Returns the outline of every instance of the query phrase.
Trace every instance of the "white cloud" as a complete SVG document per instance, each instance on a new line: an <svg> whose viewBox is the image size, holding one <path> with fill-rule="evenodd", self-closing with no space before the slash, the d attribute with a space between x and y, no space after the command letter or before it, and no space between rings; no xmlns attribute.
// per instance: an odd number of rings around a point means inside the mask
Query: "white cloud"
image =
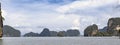
<svg viewBox="0 0 120 45"><path fill-rule="evenodd" d="M109 13L105 13L107 12L105 11L102 12L94 8L96 8L103 7L109 4L117 3L116 2L116 0L90 0L76 1L72 3L70 3L66 5L60 6L62 5L52 5L39 3L23 4L19 4L18 6L22 5L22 7L18 7L15 5L13 4L15 3L10 3L10 1L8 0L8 2L5 2L4 0L3 5L3 15L5 18L5 24L7 24L14 27L19 26L17 27L22 26L27 26L27 28L16 28L21 30L19 31L22 31L22 33L31 32L29 31L37 32L41 32L44 27L48 27L51 30L57 31L70 29L71 28L76 28L80 29L81 34L83 34L84 29L89 25L93 24L97 24L100 28L102 28L107 25L107 23L106 25L108 19L112 17L116 17L119 16L120 13L118 11L117 14L114 10L115 13L113 15L113 12ZM65 13L72 11L70 12L74 12L75 11L76 13L76 10L84 11L84 13L77 14L73 13L67 14ZM37 28L37 26L43 26L43 28ZM108 10L112 11L110 6L110 9L108 6ZM95 13L95 15L92 15L92 13ZM89 13L90 14L85 14L85 13ZM10 5L7 5L8 4Z"/></svg>
<svg viewBox="0 0 120 45"><path fill-rule="evenodd" d="M94 8L106 5L113 3L116 3L118 1L116 0L87 0L85 1L76 1L72 3L62 6L61 6L55 10L59 11L57 12L65 13L71 10L76 9L89 9L87 8L91 9L89 8Z"/></svg>
<svg viewBox="0 0 120 45"><path fill-rule="evenodd" d="M72 21L76 20L80 20L79 19L78 15L67 15L56 13L41 13L43 14L39 13L34 14L34 15L28 12L27 14L27 12L23 10L24 11L20 10L22 11L16 11L13 13L14 12L5 11L7 12L2 14L6 16L4 16L5 18L4 24L7 25L9 25L15 27L27 26L27 28L15 28L18 29L22 32L22 35L25 33L32 31L33 32L41 32L42 28L38 29L40 28L37 28L37 26L44 26L50 28L50 30L60 31L61 30L66 30L70 28L71 28L71 26L75 24L73 24L74 22Z"/></svg>
<svg viewBox="0 0 120 45"><path fill-rule="evenodd" d="M70 28L75 29L79 29L80 31L80 18L77 18L73 20L73 26Z"/></svg>

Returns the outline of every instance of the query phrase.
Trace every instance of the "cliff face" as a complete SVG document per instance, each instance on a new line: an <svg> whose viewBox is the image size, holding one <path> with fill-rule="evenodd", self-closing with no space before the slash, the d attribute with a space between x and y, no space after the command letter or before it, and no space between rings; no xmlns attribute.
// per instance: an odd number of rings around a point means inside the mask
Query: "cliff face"
<svg viewBox="0 0 120 45"><path fill-rule="evenodd" d="M20 37L21 36L21 32L18 30L17 30L10 26L6 25L4 26L3 27L3 37Z"/></svg>
<svg viewBox="0 0 120 45"><path fill-rule="evenodd" d="M98 30L98 26L95 24L88 26L84 31L84 36L93 36L97 34Z"/></svg>
<svg viewBox="0 0 120 45"><path fill-rule="evenodd" d="M110 18L108 21L108 22L107 26L108 24L107 28L108 26L107 32L111 35L117 36L119 34L120 28L120 18Z"/></svg>

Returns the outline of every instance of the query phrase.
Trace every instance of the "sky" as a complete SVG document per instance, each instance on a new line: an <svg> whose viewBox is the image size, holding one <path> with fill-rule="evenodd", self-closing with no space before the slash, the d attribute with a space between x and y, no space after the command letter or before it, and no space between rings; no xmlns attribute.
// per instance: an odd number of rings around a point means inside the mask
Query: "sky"
<svg viewBox="0 0 120 45"><path fill-rule="evenodd" d="M79 29L79 30L81 34L82 35L83 35L84 29L88 26L93 24L97 24L99 28L100 29L106 26L107 26L107 22L109 18L116 17L120 17L119 13L120 11L120 0L0 0L0 1L2 4L2 14L5 19L4 24L5 25L9 25L15 28L16 29L20 30L22 33L22 35L29 32L34 32L39 33L45 28L49 28L51 32L52 31L63 31L63 30L65 31L69 29Z"/></svg>

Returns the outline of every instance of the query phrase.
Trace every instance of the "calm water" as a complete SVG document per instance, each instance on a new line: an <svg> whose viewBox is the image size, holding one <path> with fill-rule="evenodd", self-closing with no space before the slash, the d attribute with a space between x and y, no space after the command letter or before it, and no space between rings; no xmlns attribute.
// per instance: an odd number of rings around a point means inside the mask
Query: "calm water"
<svg viewBox="0 0 120 45"><path fill-rule="evenodd" d="M2 37L4 38L0 39L0 45L120 45L120 39L117 37Z"/></svg>

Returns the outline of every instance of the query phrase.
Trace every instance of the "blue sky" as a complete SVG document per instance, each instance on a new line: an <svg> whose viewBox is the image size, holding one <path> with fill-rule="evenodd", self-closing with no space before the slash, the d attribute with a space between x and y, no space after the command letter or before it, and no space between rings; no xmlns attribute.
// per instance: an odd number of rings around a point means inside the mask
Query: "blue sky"
<svg viewBox="0 0 120 45"><path fill-rule="evenodd" d="M98 28L102 28L107 25L107 22L109 18L114 17L120 17L119 12L120 12L116 6L120 4L119 2L120 2L119 0L0 0L1 3L2 1L2 9L3 13L2 13L5 18L4 24L7 25L13 26L14 28L18 29L23 33L21 34L27 33L33 31L31 32L36 32L38 33L42 31L42 29L47 27L48 28L52 31L60 31L69 29L73 28L71 29L79 29L79 31L80 31L82 35L84 30L87 26L94 24L96 24L100 27Z"/></svg>

